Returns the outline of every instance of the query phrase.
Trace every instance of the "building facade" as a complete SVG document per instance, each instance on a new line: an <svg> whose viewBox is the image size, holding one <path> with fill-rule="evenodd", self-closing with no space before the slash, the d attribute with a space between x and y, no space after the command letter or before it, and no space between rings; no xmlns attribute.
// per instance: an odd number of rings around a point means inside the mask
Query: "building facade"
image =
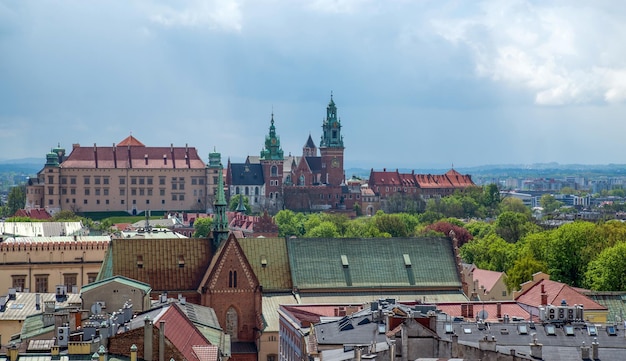
<svg viewBox="0 0 626 361"><path fill-rule="evenodd" d="M54 149L47 155L45 167L38 173L37 178L29 180L27 188L26 208L44 208L51 214L65 209L76 213L124 211L130 214L137 214L147 210L156 211L181 210L194 211L205 211L210 208L215 192L221 154L214 152L209 155L209 164L205 164L194 147L147 147L131 135L116 145L105 147L98 146L86 147L74 144L71 153L66 157L65 150L59 147Z"/></svg>

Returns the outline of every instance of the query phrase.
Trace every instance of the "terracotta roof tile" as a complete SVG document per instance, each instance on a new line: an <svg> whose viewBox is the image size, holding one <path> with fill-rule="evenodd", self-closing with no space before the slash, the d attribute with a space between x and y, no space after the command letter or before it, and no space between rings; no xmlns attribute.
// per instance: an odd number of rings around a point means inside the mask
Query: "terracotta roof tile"
<svg viewBox="0 0 626 361"><path fill-rule="evenodd" d="M498 281L504 274L503 272L499 272L475 268L473 271L473 280L478 280L479 286L484 286L484 289L488 292L490 292L494 286Z"/></svg>
<svg viewBox="0 0 626 361"><path fill-rule="evenodd" d="M584 309L589 310L607 310L607 308L599 304L570 286L559 282L545 279L538 282L516 298L517 302L531 306L536 307L542 306L541 298L542 290L547 294L547 300L548 304L556 305L560 305L564 299L568 305L574 305L576 304L583 305Z"/></svg>
<svg viewBox="0 0 626 361"><path fill-rule="evenodd" d="M118 143L117 147L128 146L145 146L144 144L131 135L125 138L125 139Z"/></svg>

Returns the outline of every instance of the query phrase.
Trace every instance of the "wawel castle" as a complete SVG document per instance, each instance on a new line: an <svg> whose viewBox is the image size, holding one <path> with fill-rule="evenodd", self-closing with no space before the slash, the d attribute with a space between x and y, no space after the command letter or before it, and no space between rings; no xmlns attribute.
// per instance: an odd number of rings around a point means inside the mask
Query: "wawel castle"
<svg viewBox="0 0 626 361"><path fill-rule="evenodd" d="M372 170L368 182L346 178L344 170L344 143L341 120L338 116L336 104L331 96L323 122L320 142L316 145L310 134L306 140L300 156L284 156L273 115L259 156L248 156L244 163L228 163L224 170L219 152L210 153L206 164L194 147L167 146L149 147L131 135L113 146L82 146L74 143L69 154L59 146L47 154L45 165L36 178L30 179L27 188L27 209L45 208L50 214L64 209L80 213L99 212L123 212L138 214L147 211L180 211L199 212L212 211L220 171L224 176L227 197L237 194L243 194L256 211L266 210L273 212L285 208L295 210L352 210L356 203L367 214L373 214L384 200L395 193L425 198L447 195L458 189L474 186L470 176L451 170L442 175L419 174Z"/></svg>

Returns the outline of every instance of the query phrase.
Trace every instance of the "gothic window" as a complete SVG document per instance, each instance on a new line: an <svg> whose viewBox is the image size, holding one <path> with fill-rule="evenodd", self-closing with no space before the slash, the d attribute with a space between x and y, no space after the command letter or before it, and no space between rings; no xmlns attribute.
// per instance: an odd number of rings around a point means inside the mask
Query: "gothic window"
<svg viewBox="0 0 626 361"><path fill-rule="evenodd" d="M233 270L229 271L229 282L228 287L231 288L236 288L237 286L237 271L231 271Z"/></svg>
<svg viewBox="0 0 626 361"><path fill-rule="evenodd" d="M227 310L226 315L226 320L225 333L230 335L231 336L231 340L236 340L237 338L238 320L238 315L236 310L232 306Z"/></svg>
<svg viewBox="0 0 626 361"><path fill-rule="evenodd" d="M272 177L276 177L278 175L278 171L277 166L273 165L271 168L271 175Z"/></svg>
<svg viewBox="0 0 626 361"><path fill-rule="evenodd" d="M255 187L255 195L257 195L258 197L259 193L259 187L257 187L259 186Z"/></svg>
<svg viewBox="0 0 626 361"><path fill-rule="evenodd" d="M301 175L299 178L298 184L303 186L304 184L305 186L305 179L304 175Z"/></svg>

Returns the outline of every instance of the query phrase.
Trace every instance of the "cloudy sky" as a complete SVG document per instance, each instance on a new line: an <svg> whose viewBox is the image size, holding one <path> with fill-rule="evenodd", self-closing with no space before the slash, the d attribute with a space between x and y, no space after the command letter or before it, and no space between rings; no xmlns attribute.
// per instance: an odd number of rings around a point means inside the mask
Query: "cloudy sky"
<svg viewBox="0 0 626 361"><path fill-rule="evenodd" d="M235 162L260 152L272 112L285 153L299 154L309 134L318 142L331 91L342 122L347 166L387 168L466 167L490 164L523 164L547 162L594 164L626 163L626 11L621 1L537 0L452 1L440 0L335 0L79 1L0 1L0 159L39 157L44 161L46 153L59 143L70 150L72 144L109 146L132 134L147 146L194 146L206 160L214 148Z"/></svg>

